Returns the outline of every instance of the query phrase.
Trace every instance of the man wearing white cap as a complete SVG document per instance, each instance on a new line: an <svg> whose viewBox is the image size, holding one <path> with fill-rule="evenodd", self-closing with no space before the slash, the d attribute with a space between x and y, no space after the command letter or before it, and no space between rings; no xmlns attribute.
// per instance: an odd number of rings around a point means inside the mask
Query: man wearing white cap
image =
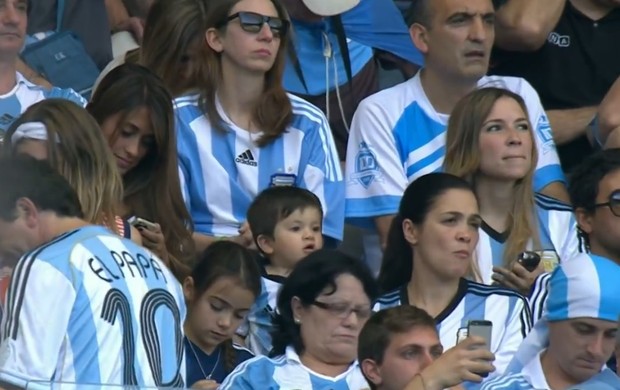
<svg viewBox="0 0 620 390"><path fill-rule="evenodd" d="M75 102L83 106L87 103L81 96L70 89L66 90L57 88L46 89L29 82L17 69L18 56L24 44L26 35L28 0L5 0L0 7L0 144L5 132L13 121L31 105L41 100L49 98L64 98Z"/></svg>
<svg viewBox="0 0 620 390"><path fill-rule="evenodd" d="M599 387L588 387L592 389L603 389L603 384L614 389L620 388L620 380L605 367L615 348L620 310L620 268L615 262L599 256L582 254L577 257L565 262L553 272L549 284L549 295L545 316L539 321L520 347L507 370L509 374L491 379L481 387L481 390L512 390L539 389L564 390L576 388L585 389L589 386L598 383Z"/></svg>

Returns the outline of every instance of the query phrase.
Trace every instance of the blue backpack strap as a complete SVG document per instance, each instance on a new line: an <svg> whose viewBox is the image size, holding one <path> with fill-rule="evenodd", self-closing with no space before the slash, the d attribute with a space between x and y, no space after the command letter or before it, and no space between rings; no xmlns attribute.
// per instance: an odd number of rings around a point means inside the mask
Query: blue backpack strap
<svg viewBox="0 0 620 390"><path fill-rule="evenodd" d="M56 26L56 32L60 32L61 30L63 18L65 7L65 0L57 0L57 5Z"/></svg>

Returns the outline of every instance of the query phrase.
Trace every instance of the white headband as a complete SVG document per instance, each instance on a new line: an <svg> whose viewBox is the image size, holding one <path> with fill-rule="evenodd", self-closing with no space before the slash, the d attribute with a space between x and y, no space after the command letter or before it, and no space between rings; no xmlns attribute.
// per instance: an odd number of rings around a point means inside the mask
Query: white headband
<svg viewBox="0 0 620 390"><path fill-rule="evenodd" d="M26 122L19 125L13 134L11 138L11 143L14 145L22 139L26 139L46 141L48 140L48 132L45 124L41 122ZM56 142L60 143L60 138L56 135Z"/></svg>

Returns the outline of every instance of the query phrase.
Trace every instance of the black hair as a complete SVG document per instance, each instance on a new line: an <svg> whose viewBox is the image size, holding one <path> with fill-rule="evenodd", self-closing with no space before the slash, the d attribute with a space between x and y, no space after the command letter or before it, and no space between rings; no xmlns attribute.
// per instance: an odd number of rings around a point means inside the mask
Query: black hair
<svg viewBox="0 0 620 390"><path fill-rule="evenodd" d="M194 296L199 297L213 285L218 280L226 277L238 279L238 284L247 289L257 298L261 291L261 271L252 253L244 247L231 241L219 241L212 244L200 255L196 264L191 273L194 284ZM225 360L225 368L227 372L231 372L235 368L236 356L235 351L232 344L232 340L228 340L223 345L223 349Z"/></svg>
<svg viewBox="0 0 620 390"><path fill-rule="evenodd" d="M247 218L257 248L261 250L257 240L260 235L264 235L268 237L272 238L277 224L298 210L302 211L308 207L317 209L320 213L322 222L323 214L322 207L319 198L310 191L299 187L283 186L277 186L264 189L254 200L248 209Z"/></svg>
<svg viewBox="0 0 620 390"><path fill-rule="evenodd" d="M405 19L408 26L415 24L419 24L427 28L430 28L432 17L431 4L431 0L410 0L410 5L405 15Z"/></svg>
<svg viewBox="0 0 620 390"><path fill-rule="evenodd" d="M296 352L301 355L305 349L304 340L302 340L299 325L294 322L294 316L291 302L294 297L298 298L304 306L310 306L327 287L333 294L337 289L336 280L340 275L347 274L352 276L359 280L371 304L379 296L376 283L371 272L365 263L336 250L322 249L312 253L298 263L282 286L277 301L278 313L274 320L274 329L272 333L272 343L273 347L270 356L282 356L288 346L293 346Z"/></svg>
<svg viewBox="0 0 620 390"><path fill-rule="evenodd" d="M402 228L403 221L408 218L414 224L418 225L423 223L427 215L439 197L449 190L456 189L466 190L474 194L471 185L464 179L448 173L432 173L420 177L409 184L401 200L398 213L394 218L390 227L387 243L378 280L382 293L386 293L401 287L409 281L413 268L413 253L410 244L406 241Z"/></svg>
<svg viewBox="0 0 620 390"><path fill-rule="evenodd" d="M40 211L51 211L62 217L69 217L84 218L80 202L75 191L66 179L45 161L40 161L28 156L16 155L0 157L0 218L8 222L14 221L17 217L16 202L21 198L28 198Z"/></svg>

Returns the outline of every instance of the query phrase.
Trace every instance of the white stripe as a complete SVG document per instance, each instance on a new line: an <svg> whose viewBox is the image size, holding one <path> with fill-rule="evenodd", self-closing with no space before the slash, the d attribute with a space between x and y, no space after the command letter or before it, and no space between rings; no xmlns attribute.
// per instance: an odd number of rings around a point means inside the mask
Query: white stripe
<svg viewBox="0 0 620 390"><path fill-rule="evenodd" d="M405 162L405 172L410 167L428 157L443 147L445 147L446 139L446 135L444 131L424 145L416 149L409 153ZM443 155L439 159L431 164L427 164L425 168L415 173L414 179L427 173L433 172L433 171L441 166L443 162ZM433 170L429 170L431 166Z"/></svg>

